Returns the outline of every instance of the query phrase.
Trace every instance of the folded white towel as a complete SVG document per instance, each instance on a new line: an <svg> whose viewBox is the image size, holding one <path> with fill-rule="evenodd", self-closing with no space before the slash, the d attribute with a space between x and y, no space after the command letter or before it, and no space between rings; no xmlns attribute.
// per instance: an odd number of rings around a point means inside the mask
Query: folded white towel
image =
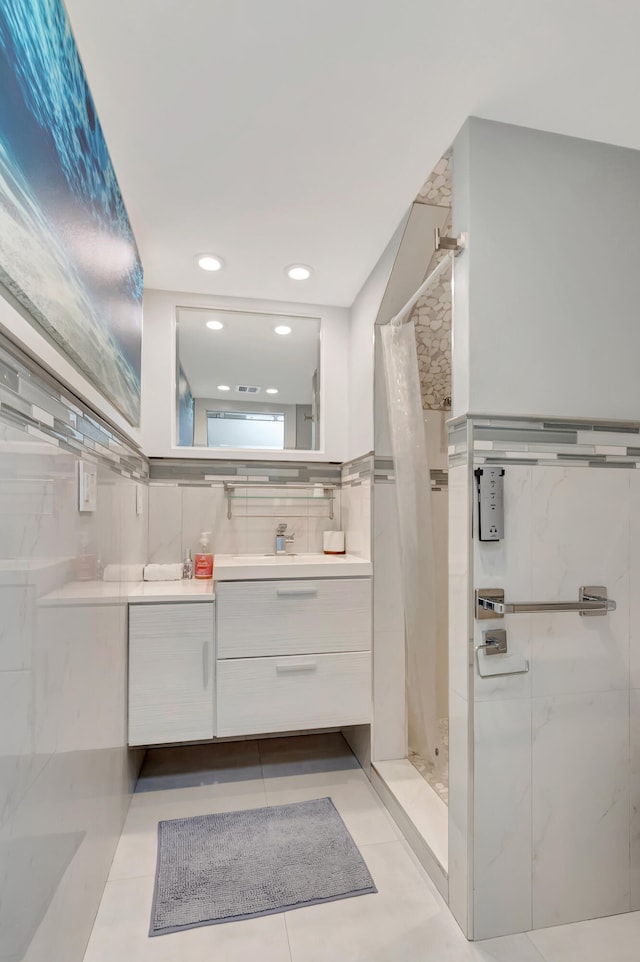
<svg viewBox="0 0 640 962"><path fill-rule="evenodd" d="M107 564L104 569L103 576L103 580L109 582L134 582L143 580L143 564Z"/></svg>
<svg viewBox="0 0 640 962"><path fill-rule="evenodd" d="M144 581L170 581L181 580L183 575L183 563L174 563L172 564L149 564L144 567Z"/></svg>

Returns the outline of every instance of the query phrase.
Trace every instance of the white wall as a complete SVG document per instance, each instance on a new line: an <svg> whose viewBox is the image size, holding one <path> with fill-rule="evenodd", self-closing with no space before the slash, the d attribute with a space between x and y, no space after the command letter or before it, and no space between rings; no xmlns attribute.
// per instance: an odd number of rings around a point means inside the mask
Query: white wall
<svg viewBox="0 0 640 962"><path fill-rule="evenodd" d="M348 459L354 459L374 450L374 328L406 225L406 217L393 236L352 305L350 315L349 358L349 408Z"/></svg>
<svg viewBox="0 0 640 962"><path fill-rule="evenodd" d="M313 452L269 452L269 460L293 460L342 462L346 460L347 436L349 329L349 314L346 308L192 294L179 292L146 290L144 302L144 332L142 370L142 391L143 451L149 457L184 457L187 449L176 446L175 415L176 347L175 342L176 306L279 313L321 318L321 449ZM217 451L204 447L190 449L194 457L206 459L229 458L229 450ZM242 451L242 460L262 460L266 452L254 452Z"/></svg>
<svg viewBox="0 0 640 962"><path fill-rule="evenodd" d="M469 411L476 414L562 415L569 417L627 419L640 418L640 397L637 384L640 332L637 309L640 302L640 152L519 127L470 118L454 144L454 232L468 231L470 247L455 260L454 299L454 417Z"/></svg>

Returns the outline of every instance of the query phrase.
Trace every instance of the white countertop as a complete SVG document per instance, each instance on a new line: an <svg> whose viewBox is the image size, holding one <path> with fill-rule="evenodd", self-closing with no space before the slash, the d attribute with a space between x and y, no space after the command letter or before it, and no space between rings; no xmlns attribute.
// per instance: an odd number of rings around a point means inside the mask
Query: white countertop
<svg viewBox="0 0 640 962"><path fill-rule="evenodd" d="M47 592L46 587L38 600L39 606L47 607L77 605L143 604L148 603L189 601L212 602L215 598L213 581L197 580L133 582L69 581L61 585L58 574L58 586ZM302 554L281 556L257 555L216 555L214 561L214 577L216 581L267 580L309 578L368 577L372 576L372 564L368 560L349 555ZM11 575L19 584L38 573L40 568L49 568L57 563L27 563L22 567L13 561Z"/></svg>
<svg viewBox="0 0 640 962"><path fill-rule="evenodd" d="M42 606L63 606L72 604L87 605L124 604L138 604L164 602L210 602L214 600L213 581L195 580L181 581L131 582L78 581L70 582L40 598L38 603Z"/></svg>
<svg viewBox="0 0 640 962"><path fill-rule="evenodd" d="M272 555L224 555L216 554L214 560L214 579L221 582L226 581L274 579L360 577L368 577L372 575L372 564L369 560L350 555L305 554L276 556Z"/></svg>
<svg viewBox="0 0 640 962"><path fill-rule="evenodd" d="M30 585L39 586L42 581L63 577L66 570L70 570L74 560L72 557L61 557L57 558L41 559L36 558L0 559L0 586L15 586Z"/></svg>

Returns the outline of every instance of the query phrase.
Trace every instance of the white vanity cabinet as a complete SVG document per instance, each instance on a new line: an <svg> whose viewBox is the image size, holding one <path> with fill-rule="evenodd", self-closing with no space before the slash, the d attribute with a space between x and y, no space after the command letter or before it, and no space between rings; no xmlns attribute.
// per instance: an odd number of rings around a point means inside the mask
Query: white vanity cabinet
<svg viewBox="0 0 640 962"><path fill-rule="evenodd" d="M214 603L210 601L148 604L129 604L129 744L133 746L207 739L214 736Z"/></svg>
<svg viewBox="0 0 640 962"><path fill-rule="evenodd" d="M217 735L221 737L364 724L371 720L371 578L310 579L221 582L216 585L217 664L216 673Z"/></svg>

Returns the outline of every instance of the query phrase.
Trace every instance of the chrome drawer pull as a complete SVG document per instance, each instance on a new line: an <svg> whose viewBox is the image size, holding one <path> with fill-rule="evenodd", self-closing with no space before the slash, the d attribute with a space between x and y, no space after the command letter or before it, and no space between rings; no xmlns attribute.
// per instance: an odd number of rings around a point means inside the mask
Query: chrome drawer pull
<svg viewBox="0 0 640 962"><path fill-rule="evenodd" d="M209 683L209 643L205 641L202 648L202 660L203 682L203 687L206 691Z"/></svg>
<svg viewBox="0 0 640 962"><path fill-rule="evenodd" d="M276 593L278 597L311 596L317 596L318 589L309 587L310 588L301 588L277 589Z"/></svg>
<svg viewBox="0 0 640 962"><path fill-rule="evenodd" d="M317 663L313 662L300 662L296 663L276 664L276 672L279 674L299 673L308 672L313 672L317 670Z"/></svg>

